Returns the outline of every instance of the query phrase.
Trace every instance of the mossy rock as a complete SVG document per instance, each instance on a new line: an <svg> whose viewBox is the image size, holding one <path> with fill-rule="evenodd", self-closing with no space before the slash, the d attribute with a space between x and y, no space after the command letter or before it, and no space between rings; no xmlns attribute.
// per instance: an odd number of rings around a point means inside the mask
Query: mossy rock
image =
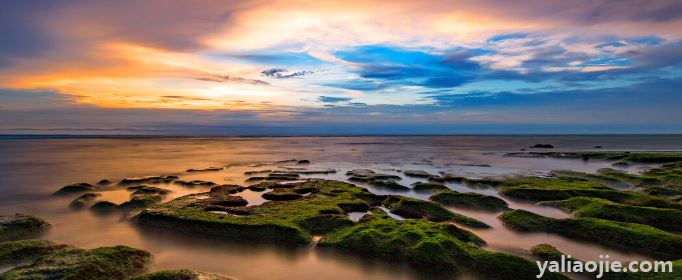
<svg viewBox="0 0 682 280"><path fill-rule="evenodd" d="M393 213L406 218L419 219L423 218L432 221L449 221L475 228L489 228L490 226L478 220L458 214L452 212L437 203L400 196L391 195L384 201L384 205Z"/></svg>
<svg viewBox="0 0 682 280"><path fill-rule="evenodd" d="M145 274L131 278L130 280L231 280L234 278L225 277L220 275L200 272L196 272L188 269L181 269L179 270L167 270L150 273Z"/></svg>
<svg viewBox="0 0 682 280"><path fill-rule="evenodd" d="M591 197L600 198L619 203L635 206L640 206L662 208L682 209L682 204L677 203L658 197L630 191L619 191L605 186L601 184L582 179L552 178L528 177L517 177L504 180L501 184L501 194L514 198L535 201L565 200L574 197Z"/></svg>
<svg viewBox="0 0 682 280"><path fill-rule="evenodd" d="M412 189L417 192L432 193L437 193L437 192L449 190L446 186L442 184L432 183L417 182L413 184L412 185Z"/></svg>
<svg viewBox="0 0 682 280"><path fill-rule="evenodd" d="M447 206L451 206L475 209L489 211L497 211L509 209L507 203L500 198L476 193L461 193L449 190L435 194L429 198L431 200Z"/></svg>
<svg viewBox="0 0 682 280"><path fill-rule="evenodd" d="M48 231L52 226L44 220L40 218L28 215L20 214L15 214L13 215L0 215L0 241L26 239L38 237Z"/></svg>
<svg viewBox="0 0 682 280"><path fill-rule="evenodd" d="M278 201L286 201L299 199L303 197L305 197L301 194L297 193L294 191L290 189L279 188L266 193L262 194L262 197L269 200Z"/></svg>
<svg viewBox="0 0 682 280"><path fill-rule="evenodd" d="M409 190L409 187L404 186L392 179L375 179L369 182L369 184L370 184L377 187L394 190Z"/></svg>
<svg viewBox="0 0 682 280"><path fill-rule="evenodd" d="M166 195L170 193L170 191L166 189L151 186L143 185L138 185L140 186L136 186L128 187L127 189L128 191L132 191L131 195L135 196L142 195Z"/></svg>
<svg viewBox="0 0 682 280"><path fill-rule="evenodd" d="M213 182L201 180L197 180L187 181L178 180L173 182L175 184L186 187L191 187L189 188L196 187L209 187L216 186L217 184Z"/></svg>
<svg viewBox="0 0 682 280"><path fill-rule="evenodd" d="M164 195L156 194L145 194L143 195L132 195L131 199L118 205L116 209L125 210L127 211L132 210L146 208L159 203L164 199Z"/></svg>
<svg viewBox="0 0 682 280"><path fill-rule="evenodd" d="M57 245L50 242L35 240L26 240L1 243L0 259L10 254L13 258L22 260L21 264L0 275L0 279L71 279L75 280L84 279L125 279L145 271L152 260L152 255L148 252L124 246L104 247L88 250L81 249L66 245Z"/></svg>
<svg viewBox="0 0 682 280"><path fill-rule="evenodd" d="M377 173L371 170L367 169L354 169L347 172L346 175L349 176L349 180L353 181L357 181L369 183L376 180L401 180L400 176L387 174Z"/></svg>
<svg viewBox="0 0 682 280"><path fill-rule="evenodd" d="M290 184L285 187L279 184L271 184L270 188L276 187L272 192L281 189L285 191L294 189L313 188L318 191L294 200L280 201L269 201L262 204L245 207L250 210L248 215L221 215L206 211L206 205L202 203L215 199L218 194L209 192L194 194L177 198L171 201L157 205L142 211L134 219L138 225L167 229L174 232L182 232L194 235L205 235L215 238L236 241L245 240L253 242L267 242L285 245L307 244L311 242L313 234L332 231L344 227L352 225L343 208L348 205L373 205L378 199L365 189L347 183L327 180L311 180ZM338 209L338 213L334 213L333 209Z"/></svg>
<svg viewBox="0 0 682 280"><path fill-rule="evenodd" d="M523 210L512 210L502 214L498 217L506 226L516 230L528 232L544 232L555 233L566 237L596 242L608 246L636 252L651 256L672 259L679 259L682 255L682 237L650 226L632 223L617 222L593 218L558 219L545 217Z"/></svg>
<svg viewBox="0 0 682 280"><path fill-rule="evenodd" d="M0 267L17 265L29 262L43 255L51 253L57 250L61 250L74 247L67 245L59 245L50 241L39 239L25 239L27 240L11 241L6 241L0 242Z"/></svg>
<svg viewBox="0 0 682 280"><path fill-rule="evenodd" d="M509 153L508 156L520 156L525 157L529 156L542 157L566 158L581 159L595 159L619 161L625 162L646 163L673 163L682 161L682 153L647 153L615 152L524 152L520 153Z"/></svg>
<svg viewBox="0 0 682 280"><path fill-rule="evenodd" d="M154 176L140 177L126 178L120 181L119 183L120 185L145 184L149 183L153 184L166 183L164 184L170 183L179 179L179 177L178 176L170 175L162 175L160 176Z"/></svg>
<svg viewBox="0 0 682 280"><path fill-rule="evenodd" d="M541 260L546 261L560 261L563 253L553 246L548 244L539 244L531 247L531 254L535 257Z"/></svg>
<svg viewBox="0 0 682 280"><path fill-rule="evenodd" d="M546 204L555 205L571 212L577 217L589 217L624 222L636 223L649 225L663 230L682 231L682 211L675 209L657 208L625 205L598 198L576 197L567 200L557 201Z"/></svg>
<svg viewBox="0 0 682 280"><path fill-rule="evenodd" d="M85 207L88 204L94 201L97 197L101 196L100 194L92 193L86 193L82 195L73 200L69 205L71 208L78 209Z"/></svg>
<svg viewBox="0 0 682 280"><path fill-rule="evenodd" d="M423 170L404 170L403 173L404 174L407 176L412 177L423 178L427 178L433 175Z"/></svg>
<svg viewBox="0 0 682 280"><path fill-rule="evenodd" d="M230 184L227 184L223 185L219 185L211 188L209 192L216 193L231 194L235 194L244 191L246 188L242 186L238 185Z"/></svg>
<svg viewBox="0 0 682 280"><path fill-rule="evenodd" d="M479 248L485 242L475 235L452 224L410 219L399 221L391 218L381 211L375 210L370 215L366 215L354 226L345 228L322 237L318 244L318 248L327 248L391 262L407 263L418 269L434 273L444 272L457 273L465 270L492 279L532 279L537 273L537 266L533 263L522 258L501 253L488 252ZM565 277L555 274L547 274L546 279L566 279Z"/></svg>
<svg viewBox="0 0 682 280"><path fill-rule="evenodd" d="M88 183L74 183L76 184L71 184L63 187L54 193L54 195L63 195L75 193L91 191L94 190L94 186Z"/></svg>
<svg viewBox="0 0 682 280"><path fill-rule="evenodd" d="M112 213L110 212L116 211L118 205L114 203L107 201L99 201L90 206L90 210L94 212L103 214L108 213Z"/></svg>

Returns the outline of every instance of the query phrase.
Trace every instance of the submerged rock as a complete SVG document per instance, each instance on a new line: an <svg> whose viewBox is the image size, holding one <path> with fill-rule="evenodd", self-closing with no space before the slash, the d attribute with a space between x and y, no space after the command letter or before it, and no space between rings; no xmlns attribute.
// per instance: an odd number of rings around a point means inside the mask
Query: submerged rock
<svg viewBox="0 0 682 280"><path fill-rule="evenodd" d="M143 184L150 183L170 183L179 179L179 177L177 176L167 175L164 175L160 176L156 176L140 177L128 178L124 179L119 182L120 185Z"/></svg>
<svg viewBox="0 0 682 280"><path fill-rule="evenodd" d="M85 206L93 201L98 197L102 195L101 194L93 193L87 193L78 197L72 201L69 205L71 208L75 208L77 209L85 207Z"/></svg>
<svg viewBox="0 0 682 280"><path fill-rule="evenodd" d="M94 203L90 208L91 211L104 214L104 213L108 213L112 212L116 210L118 205L114 203L107 201L101 201Z"/></svg>
<svg viewBox="0 0 682 280"><path fill-rule="evenodd" d="M111 181L106 179L103 179L101 180L96 184L101 185L108 185L112 183Z"/></svg>
<svg viewBox="0 0 682 280"><path fill-rule="evenodd" d="M193 271L186 269L182 269L180 270L167 270L150 273L131 278L130 280L235 280L232 278L226 277L220 275Z"/></svg>
<svg viewBox="0 0 682 280"><path fill-rule="evenodd" d="M214 186L217 184L216 183L208 181L201 180L197 180L187 181L178 180L174 182L175 184L187 187L203 187Z"/></svg>
<svg viewBox="0 0 682 280"><path fill-rule="evenodd" d="M0 241L25 239L38 237L48 231L52 227L49 223L42 219L37 217L23 214L15 214L13 215L0 215Z"/></svg>
<svg viewBox="0 0 682 280"><path fill-rule="evenodd" d="M435 193L438 192L448 190L450 189L445 186L446 185L431 183L417 182L412 185L412 189L417 192Z"/></svg>
<svg viewBox="0 0 682 280"><path fill-rule="evenodd" d="M406 175L406 176L422 178L427 178L431 176L431 174L423 170L406 170L402 172Z"/></svg>
<svg viewBox="0 0 682 280"><path fill-rule="evenodd" d="M92 191L94 188L94 186L88 183L76 183L74 184L68 185L63 187L54 193L54 195L62 195L81 192Z"/></svg>
<svg viewBox="0 0 682 280"><path fill-rule="evenodd" d="M132 191L131 196L135 196L152 194L165 195L171 192L170 191L166 189L144 185L142 185L138 186L128 187L127 190Z"/></svg>
<svg viewBox="0 0 682 280"><path fill-rule="evenodd" d="M216 167L208 167L210 168L198 169L189 169L185 171L188 172L202 172L215 171L219 171L223 169L224 168Z"/></svg>
<svg viewBox="0 0 682 280"><path fill-rule="evenodd" d="M550 144L536 144L529 147L532 148L541 148L550 149L554 148L554 146Z"/></svg>
<svg viewBox="0 0 682 280"><path fill-rule="evenodd" d="M144 272L152 261L152 255L148 252L124 246L103 247L90 250L86 250L67 245L59 245L45 240L24 240L0 243L0 266L22 263L3 273L0 278L5 279L91 279L96 280L103 279L125 279Z"/></svg>
<svg viewBox="0 0 682 280"><path fill-rule="evenodd" d="M272 170L254 170L252 171L248 171L244 172L244 175L250 176L251 175L259 174L268 173L272 172Z"/></svg>
<svg viewBox="0 0 682 280"><path fill-rule="evenodd" d="M164 199L164 195L158 194L142 194L140 195L131 195L131 199L118 205L116 209L124 210L128 211L137 209L146 208L159 203Z"/></svg>
<svg viewBox="0 0 682 280"><path fill-rule="evenodd" d="M224 185L219 185L211 188L210 191L211 193L226 194L235 194L244 191L245 189L243 186L230 184L226 184Z"/></svg>
<svg viewBox="0 0 682 280"><path fill-rule="evenodd" d="M298 160L296 164L299 165L306 165L311 163L311 161L309 160Z"/></svg>

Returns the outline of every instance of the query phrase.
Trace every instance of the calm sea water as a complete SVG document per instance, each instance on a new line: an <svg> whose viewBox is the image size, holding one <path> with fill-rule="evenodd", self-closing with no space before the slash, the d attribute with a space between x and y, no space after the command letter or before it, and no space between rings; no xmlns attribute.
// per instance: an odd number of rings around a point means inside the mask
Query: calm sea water
<svg viewBox="0 0 682 280"><path fill-rule="evenodd" d="M268 138L120 138L23 139L0 138L0 214L20 212L44 217L56 227L44 238L87 248L122 244L148 250L156 256L153 269L188 268L230 276L240 279L417 279L426 277L405 267L307 248L285 250L274 247L218 243L207 240L183 238L162 233L140 231L121 216L96 216L87 211L74 211L67 206L72 197L54 197L50 194L64 185L80 182L95 183L102 179L118 180L128 177L170 174L177 174L184 180L198 179L246 185L244 171L283 167L267 164L286 159L307 159L313 162L308 169L334 168L340 172L334 174L309 176L329 179L346 180L345 171L355 168L368 168L385 173L401 174L397 170L419 169L434 173L447 172L469 177L503 176L513 174L542 175L551 170L562 169L591 172L604 167L611 167L611 162L509 157L504 155L537 143L550 143L560 150L592 150L598 145L604 150L653 151L682 151L682 136L662 136L462 136L440 137L314 137ZM488 249L526 256L529 248L538 243L549 243L580 259L595 259L600 254L608 253L612 259L647 259L642 256L569 239L551 234L523 234L505 229L496 218L498 214L451 208L456 212L480 219L491 225L492 229L473 231L486 240ZM505 198L513 208L525 209L551 217L571 217L565 212ZM103 192L101 199L119 203L127 200L129 193L123 189L114 188ZM189 189L167 184L173 192L168 199L207 190L201 188ZM499 196L494 189L474 189L456 184L448 184L451 189ZM228 166L224 170L216 172L186 173L188 168L203 168L212 166ZM264 202L258 193L242 193L252 206ZM423 199L429 195L411 192L397 193ZM638 172L651 166L633 166L625 171ZM395 193L364 185L374 193ZM419 180L404 177L402 184L408 185ZM470 279L474 277L463 275L455 278ZM353 213L355 219L363 214Z"/></svg>

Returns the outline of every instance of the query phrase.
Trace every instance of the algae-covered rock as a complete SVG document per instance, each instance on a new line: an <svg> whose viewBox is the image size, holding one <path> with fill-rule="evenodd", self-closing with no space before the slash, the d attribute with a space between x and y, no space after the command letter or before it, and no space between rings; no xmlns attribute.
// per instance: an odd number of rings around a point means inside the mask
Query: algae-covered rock
<svg viewBox="0 0 682 280"><path fill-rule="evenodd" d="M216 185L216 183L208 181L201 180L197 180L187 181L178 180L173 182L178 185L180 185L186 187L211 187Z"/></svg>
<svg viewBox="0 0 682 280"><path fill-rule="evenodd" d="M92 202L99 196L101 196L100 194L92 193L86 193L82 195L73 200L69 205L72 208L79 209L84 207L88 204Z"/></svg>
<svg viewBox="0 0 682 280"><path fill-rule="evenodd" d="M450 221L474 228L489 228L490 226L478 220L454 213L434 202L399 196L389 196L384 202L385 206L393 213L406 218L427 219L431 221Z"/></svg>
<svg viewBox="0 0 682 280"><path fill-rule="evenodd" d="M118 205L117 208L123 210L131 210L145 208L157 204L163 200L164 195L156 194L144 194L140 195L131 195L131 199Z"/></svg>
<svg viewBox="0 0 682 280"><path fill-rule="evenodd" d="M537 266L533 263L522 258L501 253L488 252L479 247L485 242L475 235L452 224L410 219L399 221L391 218L381 211L374 210L370 215L365 215L357 224L323 236L317 246L323 249L331 249L383 260L410 264L416 268L426 270L430 272L453 272L467 271L483 276L487 279L533 279L537 273ZM545 279L567 279L559 274L545 274Z"/></svg>
<svg viewBox="0 0 682 280"><path fill-rule="evenodd" d="M38 240L26 240L0 243L0 260L9 259L15 260L20 259L21 263L4 273L0 275L0 279L71 279L75 280L98 279L125 279L145 271L152 260L152 255L148 252L124 246L104 247L88 250L80 249L72 246L55 244L50 242Z"/></svg>
<svg viewBox="0 0 682 280"><path fill-rule="evenodd" d="M154 176L140 177L126 178L120 181L119 184L121 185L142 184L146 184L151 183L149 184L160 183L170 183L179 179L179 177L178 176L170 175L163 175L161 176Z"/></svg>
<svg viewBox="0 0 682 280"><path fill-rule="evenodd" d="M579 197L575 197L567 200L556 201L546 204L558 206L571 212L577 217L590 217L616 221L644 224L665 230L682 231L682 211L674 209L634 206L621 204L598 198Z"/></svg>
<svg viewBox="0 0 682 280"><path fill-rule="evenodd" d="M557 261L561 260L561 256L564 255L563 253L553 246L548 244L539 244L531 247L531 254L535 257L541 260L548 261Z"/></svg>
<svg viewBox="0 0 682 280"><path fill-rule="evenodd" d="M118 205L114 203L107 201L99 201L90 206L90 210L94 212L103 214L107 213L110 213L116 210Z"/></svg>
<svg viewBox="0 0 682 280"><path fill-rule="evenodd" d="M13 215L0 215L0 241L2 241L35 238L43 234L51 228L51 224L40 218L28 215L20 214L15 214Z"/></svg>
<svg viewBox="0 0 682 280"><path fill-rule="evenodd" d="M452 206L476 209L490 211L496 211L508 209L508 204L503 200L497 197L474 193L461 193L449 190L435 194L429 198L431 200L447 206Z"/></svg>
<svg viewBox="0 0 682 280"><path fill-rule="evenodd" d="M94 186L88 183L74 183L76 184L71 184L63 187L54 193L54 195L63 195L81 192L91 191L94 190Z"/></svg>
<svg viewBox="0 0 682 280"><path fill-rule="evenodd" d="M412 185L412 189L417 192L434 193L449 190L447 187L441 184L431 183L417 182Z"/></svg>
<svg viewBox="0 0 682 280"><path fill-rule="evenodd" d="M271 242L279 244L306 244L312 240L311 233L319 234L352 225L341 205L372 204L376 202L376 198L366 190L344 182L324 180L311 180L286 185L278 184L268 184L269 188L274 188L273 192L279 189L286 190L313 188L318 190L295 200L281 201L270 201L259 205L247 206L248 214L244 215L229 215L213 213L202 202L214 200L219 195L211 192L194 194L177 198L171 201L154 206L144 210L135 217L136 223L140 225L165 229L175 232L182 232L195 235L206 235L227 240L247 240L253 242Z"/></svg>
<svg viewBox="0 0 682 280"><path fill-rule="evenodd" d="M262 197L269 200L278 201L284 201L300 199L304 196L290 189L279 188L274 190L273 191L262 194Z"/></svg>
<svg viewBox="0 0 682 280"><path fill-rule="evenodd" d="M165 195L169 193L170 193L170 191L166 189L155 187L144 185L141 185L137 186L132 186L127 188L128 191L132 191L131 195L135 196L142 195L150 195L154 194L159 195Z"/></svg>
<svg viewBox="0 0 682 280"><path fill-rule="evenodd" d="M411 177L426 178L431 177L429 176L433 175L423 170L404 170L403 173L407 176Z"/></svg>
<svg viewBox="0 0 682 280"><path fill-rule="evenodd" d="M196 272L188 269L181 269L179 270L167 270L150 273L145 274L131 278L131 280L231 280L234 278L225 277L220 275L200 272Z"/></svg>
<svg viewBox="0 0 682 280"><path fill-rule="evenodd" d="M516 230L530 232L546 232L559 234L566 237L596 242L605 245L657 257L679 259L682 255L682 236L657 229L650 226L632 223L618 222L592 218L558 219L545 217L523 210L512 210L502 214L498 217L506 226Z"/></svg>

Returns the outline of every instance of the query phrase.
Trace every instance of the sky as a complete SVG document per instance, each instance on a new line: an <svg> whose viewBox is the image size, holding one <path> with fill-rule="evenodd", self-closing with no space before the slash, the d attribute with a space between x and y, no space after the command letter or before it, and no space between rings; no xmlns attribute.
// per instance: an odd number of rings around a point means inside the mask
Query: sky
<svg viewBox="0 0 682 280"><path fill-rule="evenodd" d="M371 134L682 133L682 0L600 0L589 1L527 0L522 2L500 0L424 1L277 1L159 0L79 1L24 0L0 2L0 134L138 134L161 135L348 135Z"/></svg>

